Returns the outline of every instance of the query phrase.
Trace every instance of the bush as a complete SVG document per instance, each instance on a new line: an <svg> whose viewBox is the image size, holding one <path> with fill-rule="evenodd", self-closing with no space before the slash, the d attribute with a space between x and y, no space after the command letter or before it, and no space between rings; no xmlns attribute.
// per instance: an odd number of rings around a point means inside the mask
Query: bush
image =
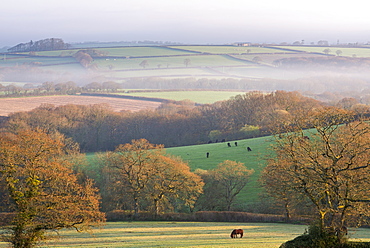
<svg viewBox="0 0 370 248"><path fill-rule="evenodd" d="M337 236L336 237L335 232L328 229L323 229L317 224L313 224L309 226L308 233L302 234L304 235L299 236L292 240L282 244L279 248L340 248L344 247L346 241L345 239L341 240L344 243L341 243Z"/></svg>

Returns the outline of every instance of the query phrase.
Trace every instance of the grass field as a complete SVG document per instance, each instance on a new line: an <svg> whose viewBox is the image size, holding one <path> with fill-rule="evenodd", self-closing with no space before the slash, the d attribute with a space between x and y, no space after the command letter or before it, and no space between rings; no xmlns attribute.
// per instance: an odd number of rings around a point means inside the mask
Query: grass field
<svg viewBox="0 0 370 248"><path fill-rule="evenodd" d="M341 56L345 56L352 57L354 54L358 57L370 57L370 49L368 48L357 48L337 47L324 47L304 46L289 46L283 47L285 46L279 46L280 48L284 48L297 50L307 52L320 53L324 53L325 48L330 50L329 54L334 55L336 55L336 51L338 50L342 51L342 52Z"/></svg>
<svg viewBox="0 0 370 248"><path fill-rule="evenodd" d="M78 233L72 230L61 230L59 240L50 240L43 243L38 247L52 247L56 248L73 247L134 247L138 248L153 247L213 247L218 248L235 247L258 248L277 248L283 243L303 233L307 227L303 225L297 225L274 223L239 223L201 222L109 222L100 229L94 229L92 235L85 233ZM358 241L370 241L370 229L361 229L349 230L350 239ZM236 228L240 228L244 230L244 234L243 238L230 239L230 235L231 231ZM7 247L6 243L0 242L0 247Z"/></svg>
<svg viewBox="0 0 370 248"><path fill-rule="evenodd" d="M209 103L213 103L217 101L226 100L231 99L229 98L238 95L243 94L246 92L228 91L161 91L157 92L138 92L126 93L122 93L122 95L137 96L146 97L150 97L166 99L174 100L176 101L189 100L193 102L204 104Z"/></svg>
<svg viewBox="0 0 370 248"><path fill-rule="evenodd" d="M244 47L232 46L172 46L172 47L191 51L195 51L203 53L221 54L244 53L273 53L280 52L279 50L272 48L259 47L251 46Z"/></svg>
<svg viewBox="0 0 370 248"><path fill-rule="evenodd" d="M207 170L215 168L220 163L226 160L230 160L244 163L248 169L252 169L256 172L250 177L250 181L245 188L238 196L236 200L236 205L240 206L252 204L258 200L261 188L258 182L260 174L266 163L265 160L270 152L269 148L271 143L271 137L261 137L259 138L240 140L236 141L238 145L236 147L234 141L230 142L232 146L228 147L227 142L223 143L216 143L200 145L188 146L169 148L166 149L167 153L177 156L180 156L183 160L188 162L191 169L193 172L196 168ZM253 150L249 153L246 149L249 146ZM209 158L206 158L206 152L210 153Z"/></svg>
<svg viewBox="0 0 370 248"><path fill-rule="evenodd" d="M32 56L28 53L10 54L0 54L0 70L9 67L16 71L8 70L3 70L3 79L9 81L31 81L36 84L35 77L41 75L40 81L65 81L86 82L85 76L89 82L92 76L98 81L113 81L118 82L133 78L159 77L168 78L198 78L223 79L228 78L241 79L245 78L260 79L267 78L286 79L290 80L309 76L306 72L296 71L291 73L274 65L274 60L293 57L326 56L323 51L328 48L332 51L328 55L336 55L336 50L342 50L342 57L370 57L370 47L361 47L353 48L347 47L289 46L251 46L243 47L228 45L223 46L209 45L195 46L176 45L172 46L130 46L91 48L102 51L106 55L94 57L91 65L86 69L71 56L83 48L67 50L35 52L37 56ZM148 64L144 69L140 64L143 60L147 60ZM252 90L266 89L258 86ZM184 64L185 60L190 60L189 65ZM277 86L273 86L271 90L276 90ZM17 73L17 67L22 73ZM260 58L257 63L256 57Z"/></svg>
<svg viewBox="0 0 370 248"><path fill-rule="evenodd" d="M243 163L248 169L252 169L255 171L251 176L247 185L236 198L235 203L233 206L239 209L243 209L259 201L262 189L258 181L262 170L266 164L266 159L271 151L269 149L271 142L271 137L260 137L251 139L239 140L237 141L237 146L235 146L235 141L229 141L222 143L217 143L198 145L166 148L166 152L169 154L180 157L189 164L191 171L195 171L197 169L209 170L215 168L220 163L226 160L230 160ZM90 177L95 178L100 177L96 173L96 167L95 156L92 152L86 155L89 162L89 168L85 168ZM251 147L252 151L248 153L246 147ZM206 153L209 152L210 154L209 158L206 158ZM231 148L226 144L230 142Z"/></svg>

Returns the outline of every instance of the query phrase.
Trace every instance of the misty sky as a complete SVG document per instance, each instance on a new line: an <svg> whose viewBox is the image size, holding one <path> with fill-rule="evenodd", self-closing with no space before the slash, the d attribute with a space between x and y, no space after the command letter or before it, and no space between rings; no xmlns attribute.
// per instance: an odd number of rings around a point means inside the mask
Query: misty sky
<svg viewBox="0 0 370 248"><path fill-rule="evenodd" d="M103 41L136 41L140 40L167 41L200 44L222 44L243 41L248 42L290 42L305 40L306 44L320 40L327 40L331 43L342 42L370 42L370 16L369 11L364 1L354 0L350 1L316 0L299 1L285 0L156 0L3 0L0 4L0 47L7 46L13 46L19 43L54 37L61 38L66 42Z"/></svg>

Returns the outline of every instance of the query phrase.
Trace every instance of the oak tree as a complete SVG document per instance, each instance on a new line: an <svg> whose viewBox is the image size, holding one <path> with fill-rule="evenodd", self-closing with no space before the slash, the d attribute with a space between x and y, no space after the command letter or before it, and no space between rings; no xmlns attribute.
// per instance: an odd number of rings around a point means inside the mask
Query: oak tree
<svg viewBox="0 0 370 248"><path fill-rule="evenodd" d="M12 243L13 247L33 247L43 238L47 230L57 230L63 228L74 228L80 231L105 220L104 214L99 211L99 198L91 180L87 180L81 184L74 173L67 158L74 152L71 146L66 146L63 136L55 134L49 135L39 130L26 130L16 134L2 133L0 141L0 173L7 190L7 196L10 200L11 206L15 214L13 221L6 231L5 240Z"/></svg>
<svg viewBox="0 0 370 248"><path fill-rule="evenodd" d="M233 204L234 204L236 196L244 189L248 182L249 177L255 172L247 168L243 163L229 160L225 160L225 161L221 163L215 168L209 171L199 170L195 171L205 180L204 194L198 203L198 208L202 208L206 210L225 210L230 211Z"/></svg>
<svg viewBox="0 0 370 248"><path fill-rule="evenodd" d="M138 217L141 203L150 201L154 213L158 214L162 203L166 200L177 198L183 201L185 205L191 206L202 191L203 184L200 178L196 175L190 172L189 167L182 161L177 158L171 158L165 155L163 145L158 145L152 144L143 138L138 140L132 140L131 144L127 144L119 145L114 151L100 155L102 161L105 165L103 171L109 176L109 187L115 194L114 200L122 202L132 200L131 205L134 211L134 218Z"/></svg>
<svg viewBox="0 0 370 248"><path fill-rule="evenodd" d="M370 185L370 126L366 121L356 120L350 112L333 108L325 108L321 109L314 109L302 123L292 123L286 128L287 132L277 135L273 147L277 157L271 158L264 172L266 180L273 175L280 175L283 180L278 180L274 183L265 182L271 193L278 189L303 196L311 202L322 229L332 229L342 230L344 225L360 225L368 221L370 213L369 209L370 199L369 195ZM314 128L305 131L307 124ZM281 198L281 194L274 195Z"/></svg>

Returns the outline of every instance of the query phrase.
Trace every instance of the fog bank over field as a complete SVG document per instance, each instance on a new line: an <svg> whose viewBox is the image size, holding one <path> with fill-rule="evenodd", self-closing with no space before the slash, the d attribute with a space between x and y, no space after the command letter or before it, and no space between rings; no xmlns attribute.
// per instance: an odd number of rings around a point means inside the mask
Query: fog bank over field
<svg viewBox="0 0 370 248"><path fill-rule="evenodd" d="M9 53L3 53L0 62L0 82L3 86L1 90L13 94L19 91L33 92L38 88L43 94L43 85L52 85L60 92L70 92L67 88L74 85L93 91L124 89L173 90L211 90L262 91L270 92L278 90L291 91L298 91L307 95L332 93L349 97L361 98L360 95L367 94L370 88L370 50L367 45L357 46L349 44L339 46L320 45L322 46L294 45L277 46L265 44L236 43L232 45L212 46L190 46L174 44L155 43L147 41L133 43L133 46L116 46L104 43L94 43L86 44L87 47L73 47L62 50L40 50L24 51L18 49L23 47L36 49L32 46L14 46ZM5 87L14 83L13 88ZM54 39L48 39L49 44Z"/></svg>

